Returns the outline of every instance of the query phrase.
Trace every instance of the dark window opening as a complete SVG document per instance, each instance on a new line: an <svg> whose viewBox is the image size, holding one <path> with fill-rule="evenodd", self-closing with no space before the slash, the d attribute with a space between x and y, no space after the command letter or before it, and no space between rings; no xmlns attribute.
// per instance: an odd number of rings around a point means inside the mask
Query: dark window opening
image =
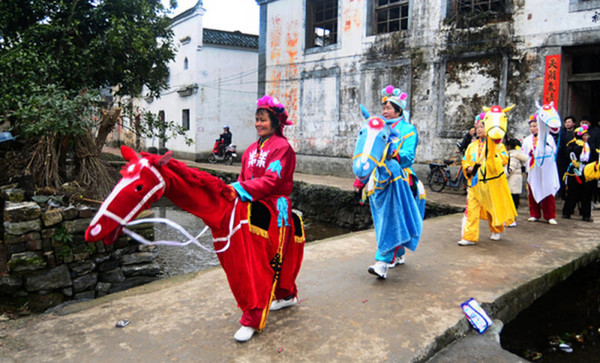
<svg viewBox="0 0 600 363"><path fill-rule="evenodd" d="M505 12L506 7L505 0L453 0L453 13L455 14L459 13L461 14L482 13L487 12L500 14Z"/></svg>
<svg viewBox="0 0 600 363"><path fill-rule="evenodd" d="M596 54L591 54L577 55L573 56L572 61L572 74L600 73L600 62L598 62L598 58L600 55L597 51Z"/></svg>
<svg viewBox="0 0 600 363"><path fill-rule="evenodd" d="M182 112L182 128L185 130L189 130L190 128L190 114L189 109L183 109Z"/></svg>
<svg viewBox="0 0 600 363"><path fill-rule="evenodd" d="M187 70L188 68L188 60L187 56L184 60L184 70Z"/></svg>
<svg viewBox="0 0 600 363"><path fill-rule="evenodd" d="M387 33L402 30L408 30L408 22L409 6L407 0L375 0L374 14L375 18L374 23L375 24L376 34Z"/></svg>
<svg viewBox="0 0 600 363"><path fill-rule="evenodd" d="M307 48L323 47L337 43L338 9L338 0L310 0L307 5Z"/></svg>

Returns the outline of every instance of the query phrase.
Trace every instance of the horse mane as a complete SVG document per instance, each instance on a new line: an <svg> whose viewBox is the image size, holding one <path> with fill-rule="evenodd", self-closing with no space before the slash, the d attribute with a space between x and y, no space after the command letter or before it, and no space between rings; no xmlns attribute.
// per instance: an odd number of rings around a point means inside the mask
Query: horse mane
<svg viewBox="0 0 600 363"><path fill-rule="evenodd" d="M208 173L188 166L188 165L176 159L172 159L165 165L159 166L160 155L145 153L147 152L141 152L142 157L147 158L151 164L159 168L164 168L166 167L182 179L193 185L203 186L220 193L223 189L227 188L227 184L223 180Z"/></svg>

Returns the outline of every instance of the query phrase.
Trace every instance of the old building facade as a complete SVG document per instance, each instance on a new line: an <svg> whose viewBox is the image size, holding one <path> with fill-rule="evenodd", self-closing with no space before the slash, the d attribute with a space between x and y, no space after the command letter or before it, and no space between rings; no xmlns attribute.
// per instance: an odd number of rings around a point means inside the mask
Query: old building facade
<svg viewBox="0 0 600 363"><path fill-rule="evenodd" d="M408 108L419 135L420 142L416 161L423 162L452 156L457 141L471 124L483 106L517 104L509 116L509 133L516 137L527 136L527 118L536 111L534 102L552 98L557 101L559 114L590 115L594 121L599 119L600 65L596 58L600 52L600 0L541 1L532 0L256 0L260 6L259 93L275 94L286 104L295 123L286 133L298 154L298 169L317 173L350 174L350 159L362 118L358 104L363 104L373 113L380 113L380 90L390 83L409 93Z"/></svg>
<svg viewBox="0 0 600 363"><path fill-rule="evenodd" d="M145 147L164 147L174 151L176 156L193 160L205 160L225 125L229 126L233 134L233 143L237 145L240 152L255 140L256 134L253 121L257 96L258 70L258 36L239 32L233 32L202 28L205 10L202 6L202 1L198 1L196 5L173 18L172 25L177 52L175 58L169 65L169 89L163 92L159 98L146 98L141 101L141 107L154 113L167 122L171 121L187 130L186 137L175 137L168 140L165 145L161 145L158 138L145 140ZM186 145L185 138L193 139L192 145Z"/></svg>

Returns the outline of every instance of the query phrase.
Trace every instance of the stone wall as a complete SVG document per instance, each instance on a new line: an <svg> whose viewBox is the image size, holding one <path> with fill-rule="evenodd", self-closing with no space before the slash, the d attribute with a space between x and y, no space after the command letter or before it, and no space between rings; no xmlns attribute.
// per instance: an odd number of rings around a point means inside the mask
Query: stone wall
<svg viewBox="0 0 600 363"><path fill-rule="evenodd" d="M155 260L158 255L155 246L145 246L133 241L128 237L122 236L112 245L104 245L102 241L95 243L86 243L83 234L97 210L88 206L63 203L61 197L34 196L35 201L24 201L24 192L19 189L7 187L0 190L6 200L3 212L3 232L0 242L0 301L6 304L27 305L33 312L39 312L69 300L91 299L156 280L162 273L162 269ZM154 232L152 225L142 225L135 231L152 240ZM146 217L152 212L147 211L141 216Z"/></svg>

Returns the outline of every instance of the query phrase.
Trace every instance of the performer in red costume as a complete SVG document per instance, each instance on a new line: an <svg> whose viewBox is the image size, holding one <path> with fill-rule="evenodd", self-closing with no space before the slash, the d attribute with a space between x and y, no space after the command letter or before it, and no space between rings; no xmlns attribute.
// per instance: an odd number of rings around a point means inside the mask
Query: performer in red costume
<svg viewBox="0 0 600 363"><path fill-rule="evenodd" d="M292 234L292 209L289 197L293 188L293 175L296 164L296 154L282 133L284 126L291 125L284 107L278 100L269 96L264 96L257 101L257 107L255 125L259 139L248 147L242 157L242 168L237 182L230 185L231 198L239 196L242 201L262 202L270 212L270 227L267 231L250 225L251 232L265 237L265 244L230 262L227 274L234 294L243 312L240 322L242 326L233 337L238 341L243 342L249 340L256 330L262 329L269 310L277 310L297 304L297 289L295 281L302 262L304 242L304 238L295 238ZM252 270L252 274L241 273L253 277L253 281L235 281L236 269L247 271ZM250 286L236 286L243 283ZM270 261L267 256L275 256Z"/></svg>

